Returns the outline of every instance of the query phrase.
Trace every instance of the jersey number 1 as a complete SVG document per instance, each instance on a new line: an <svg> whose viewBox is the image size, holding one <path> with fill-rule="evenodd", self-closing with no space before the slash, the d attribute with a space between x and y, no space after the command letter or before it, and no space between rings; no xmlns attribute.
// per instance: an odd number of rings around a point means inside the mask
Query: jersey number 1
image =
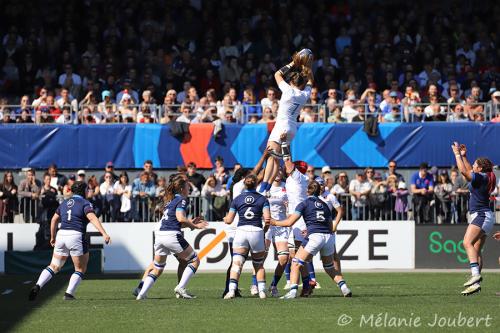
<svg viewBox="0 0 500 333"><path fill-rule="evenodd" d="M68 222L71 221L71 209L67 211L67 218Z"/></svg>

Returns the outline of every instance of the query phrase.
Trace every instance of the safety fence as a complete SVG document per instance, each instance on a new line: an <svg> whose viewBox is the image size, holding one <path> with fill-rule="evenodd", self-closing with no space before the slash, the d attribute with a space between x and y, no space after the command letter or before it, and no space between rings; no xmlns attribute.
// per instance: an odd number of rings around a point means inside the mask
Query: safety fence
<svg viewBox="0 0 500 333"><path fill-rule="evenodd" d="M373 194L357 199L345 192L337 195L339 201L344 210L344 220L390 221L401 220L415 220L417 224L462 224L467 222L468 200L468 194L456 194L444 199L434 195L426 197L405 194L401 195L386 192ZM130 209L123 211L120 198L116 196L110 200L104 198L92 201L95 212L102 222L110 223L115 222L158 222L162 219L164 207L163 201L157 198L132 198ZM15 203L0 199L0 223L49 223L62 197L61 195L56 202L42 199L21 198ZM221 221L228 210L229 204L227 197L210 197L190 196L188 217L201 216L208 221ZM500 215L500 197L491 197L491 209ZM496 220L500 223L500 217Z"/></svg>
<svg viewBox="0 0 500 333"><path fill-rule="evenodd" d="M55 105L37 106L6 105L0 106L0 117L3 123L69 124L147 123L159 123L164 124L175 120L184 122L201 123L208 123L219 119L225 123L262 123L271 122L276 119L279 105L277 101L271 104L249 104L243 103L203 105L198 103L186 104L129 104L125 105L112 103L108 104L81 104L77 106L69 106L61 108ZM312 123L316 122L325 123L362 122L367 118L375 116L382 122L409 122L442 121L455 122L500 120L500 104L472 102L452 103L404 103L386 104L346 103L331 101L326 103L308 104L303 105L298 117L298 122Z"/></svg>

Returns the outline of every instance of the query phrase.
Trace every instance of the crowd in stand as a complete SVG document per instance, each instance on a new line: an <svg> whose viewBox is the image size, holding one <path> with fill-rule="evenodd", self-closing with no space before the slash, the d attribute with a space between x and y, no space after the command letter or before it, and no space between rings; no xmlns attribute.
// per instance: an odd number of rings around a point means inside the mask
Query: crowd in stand
<svg viewBox="0 0 500 333"><path fill-rule="evenodd" d="M500 121L499 34L500 3L494 1L468 2L459 1L391 2L268 1L224 1L204 0L182 1L66 1L62 3L6 0L0 3L0 118L3 123L33 123L82 124L128 122L150 123L187 122L270 122L275 118L280 95L273 78L273 72L288 62L294 51L307 47L313 50L315 85L311 97L299 116L302 122L358 122L374 116L379 122L408 121Z"/></svg>
<svg viewBox="0 0 500 333"><path fill-rule="evenodd" d="M145 222L158 221L162 215L164 194L169 182L165 177L161 177L154 171L152 161L146 160L137 178L130 180L126 171L116 172L112 161L106 164L104 173L99 179L93 175L89 177L84 169L67 177L59 173L56 165L51 165L39 180L34 169L24 169L25 177L16 185L11 171L4 172L3 181L0 185L0 222L13 223L16 215L20 215L25 222L38 222L47 226L60 201L72 195L70 189L73 182L79 180L87 183L86 197L93 205L97 216L104 222ZM416 223L464 223L466 219L469 191L466 182L456 168L446 169L430 168L424 162L408 181L397 170L396 161L390 161L386 170L376 170L370 167L356 172L351 181L346 171L340 171L334 174L330 167L324 165L319 176L324 179L328 193L335 194L345 209L345 218L349 220L400 220L415 219ZM215 167L206 177L197 171L196 165L192 163L178 167L177 172L185 175L191 187L190 193L191 207L189 213L194 216L202 215L206 220L221 221L227 212L231 198L233 175L242 166L237 163L231 173L226 169L222 158L216 157ZM317 176L314 167L309 165L306 172L311 181ZM500 200L500 180L495 194ZM492 208L495 209L495 200L492 200Z"/></svg>

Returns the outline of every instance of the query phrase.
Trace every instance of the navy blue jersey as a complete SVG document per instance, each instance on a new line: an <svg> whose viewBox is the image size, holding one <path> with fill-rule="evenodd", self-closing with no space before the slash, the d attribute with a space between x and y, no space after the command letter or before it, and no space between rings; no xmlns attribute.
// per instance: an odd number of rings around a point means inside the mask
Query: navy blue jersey
<svg viewBox="0 0 500 333"><path fill-rule="evenodd" d="M315 233L332 233L331 229L332 215L331 211L326 203L319 198L315 196L309 196L306 200L300 203L295 209L294 214L301 215L305 222L307 228L307 232L309 235Z"/></svg>
<svg viewBox="0 0 500 333"><path fill-rule="evenodd" d="M238 226L244 226L248 225L255 226L261 228L263 227L263 211L266 207L268 210L270 206L267 198L253 190L251 191L246 190L241 194L235 198L231 204L230 211L237 212L239 216Z"/></svg>
<svg viewBox="0 0 500 333"><path fill-rule="evenodd" d="M188 200L184 197L180 195L175 195L174 199L165 205L164 212L161 221L160 231L181 231L181 225L177 219L176 214L177 211L182 211L186 213L188 209Z"/></svg>
<svg viewBox="0 0 500 333"><path fill-rule="evenodd" d="M78 231L84 233L86 232L86 227L89 222L87 215L89 213L94 213L91 203L82 197L78 195L73 195L72 197L63 201L57 209L56 212L61 218L61 224L60 229L65 230L73 230Z"/></svg>
<svg viewBox="0 0 500 333"><path fill-rule="evenodd" d="M469 205L469 212L478 212L491 211L490 202L490 195L494 190L496 184L496 180L495 176L492 172L487 174L485 173L476 173L472 172L472 179L469 185L470 196Z"/></svg>

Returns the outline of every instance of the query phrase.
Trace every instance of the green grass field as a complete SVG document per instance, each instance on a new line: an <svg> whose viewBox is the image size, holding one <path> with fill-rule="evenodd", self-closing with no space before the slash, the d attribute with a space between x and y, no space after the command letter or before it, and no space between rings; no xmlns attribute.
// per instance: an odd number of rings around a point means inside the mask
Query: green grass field
<svg viewBox="0 0 500 333"><path fill-rule="evenodd" d="M175 274L167 274L161 277L149 293L149 299L138 303L130 293L138 281L132 276L87 276L78 289L76 296L78 300L73 302L63 301L62 297L67 284L68 276L57 276L43 289L36 302L27 302L27 294L32 284L22 284L37 277L15 276L0 276L0 294L7 289L13 289L11 293L0 296L0 332L78 332L82 331L103 332L113 331L120 332L265 332L316 332L399 331L500 332L500 298L494 294L500 290L500 273L485 273L482 293L467 297L459 296L466 275L461 273L347 273L345 276L354 294L352 299L341 298L339 289L323 274L319 274L318 279L322 286L311 298L288 301L273 299L262 300L248 296L249 274L244 274L240 286L243 290L244 298L227 301L220 299L224 278L223 274L200 274L191 281L189 290L199 297L194 300L180 300L175 298L172 291L176 283ZM439 317L437 325L430 327L435 321L435 316Z"/></svg>

